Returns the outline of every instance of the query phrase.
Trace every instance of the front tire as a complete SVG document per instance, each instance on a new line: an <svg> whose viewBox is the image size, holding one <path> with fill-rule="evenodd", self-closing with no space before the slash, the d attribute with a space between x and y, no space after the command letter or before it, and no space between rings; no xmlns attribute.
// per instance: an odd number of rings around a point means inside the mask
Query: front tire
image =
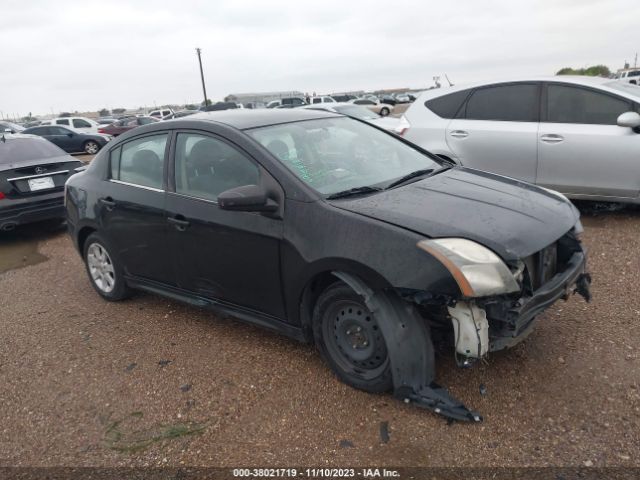
<svg viewBox="0 0 640 480"><path fill-rule="evenodd" d="M100 145L96 142L91 140L86 142L85 142L83 146L83 149L86 154L90 154L92 155L97 154L100 149Z"/></svg>
<svg viewBox="0 0 640 480"><path fill-rule="evenodd" d="M390 113L390 112L389 108L385 107L383 107L380 111L380 115L384 117L389 115Z"/></svg>
<svg viewBox="0 0 640 480"><path fill-rule="evenodd" d="M328 287L319 297L313 312L313 330L315 342L322 356L336 374L340 380L349 385L368 392L378 393L390 390L393 384L389 357L383 336L374 316L365 304L363 298L357 294L348 286L342 283L337 283Z"/></svg>
<svg viewBox="0 0 640 480"><path fill-rule="evenodd" d="M83 255L87 272L91 283L97 293L105 299L111 301L117 301L122 300L130 296L131 292L125 281L122 267L110 246L99 234L93 233L85 240Z"/></svg>

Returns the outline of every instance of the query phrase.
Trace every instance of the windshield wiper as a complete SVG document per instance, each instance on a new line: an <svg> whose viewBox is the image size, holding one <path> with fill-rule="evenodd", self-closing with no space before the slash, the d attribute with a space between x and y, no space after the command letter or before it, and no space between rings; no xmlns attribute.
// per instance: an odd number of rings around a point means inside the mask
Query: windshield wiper
<svg viewBox="0 0 640 480"><path fill-rule="evenodd" d="M424 176L433 173L434 169L422 169L411 172L403 176L387 185L385 189L389 189L400 185L410 180Z"/></svg>
<svg viewBox="0 0 640 480"><path fill-rule="evenodd" d="M356 187L346 190L337 192L327 196L326 199L334 199L357 195L362 194L373 193L381 191L382 189L378 187L366 186L359 186L361 187Z"/></svg>
<svg viewBox="0 0 640 480"><path fill-rule="evenodd" d="M384 188L385 190L396 187L409 181L421 177L428 175L433 176L449 169L453 167L446 165L441 168L436 170L432 169L425 169L417 170L406 175L392 182Z"/></svg>

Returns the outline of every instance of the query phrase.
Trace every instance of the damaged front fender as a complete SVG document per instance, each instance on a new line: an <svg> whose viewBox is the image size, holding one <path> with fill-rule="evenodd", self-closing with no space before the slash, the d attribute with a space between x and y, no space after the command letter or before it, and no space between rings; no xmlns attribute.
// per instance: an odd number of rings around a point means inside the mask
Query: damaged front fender
<svg viewBox="0 0 640 480"><path fill-rule="evenodd" d="M367 306L375 316L385 339L391 366L393 380L394 396L408 403L413 403L420 407L429 409L436 413L455 420L480 422L482 418L480 414L467 408L459 401L450 396L446 390L435 383L435 365L434 350L429 328L424 320L410 303L404 301L392 292L371 290L364 282L357 278L342 272L334 272L334 275L346 283L356 292L363 297Z"/></svg>

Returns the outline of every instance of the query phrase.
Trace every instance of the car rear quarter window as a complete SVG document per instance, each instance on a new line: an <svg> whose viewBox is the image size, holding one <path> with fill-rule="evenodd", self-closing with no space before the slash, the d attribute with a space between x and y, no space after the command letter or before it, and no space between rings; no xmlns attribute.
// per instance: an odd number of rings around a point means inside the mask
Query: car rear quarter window
<svg viewBox="0 0 640 480"><path fill-rule="evenodd" d="M450 119L455 118L455 117L461 106L469 94L469 90L464 90L462 91L456 92L432 99L425 102L425 106L434 113L440 117Z"/></svg>
<svg viewBox="0 0 640 480"><path fill-rule="evenodd" d="M141 186L162 189L165 151L167 143L168 134L164 133L145 137L128 142L112 152L110 156L111 168L111 179Z"/></svg>
<svg viewBox="0 0 640 480"><path fill-rule="evenodd" d="M61 120L56 120L56 124L61 125L69 125L69 120L67 119L59 119Z"/></svg>
<svg viewBox="0 0 640 480"><path fill-rule="evenodd" d="M220 193L236 187L248 185L257 185L259 181L259 171L256 165L237 149L218 139L210 136L192 133L181 133L177 135L175 161L175 176L176 192L188 196L215 201Z"/></svg>
<svg viewBox="0 0 640 480"><path fill-rule="evenodd" d="M631 107L631 102L611 95L580 87L566 85L550 84L547 89L547 101L546 105L548 122L557 123L590 124L616 125L618 116L623 113L629 111Z"/></svg>
<svg viewBox="0 0 640 480"><path fill-rule="evenodd" d="M466 105L465 118L473 120L507 121L526 122L537 122L539 109L539 86L535 84L507 84L480 88L474 91L468 100Z"/></svg>

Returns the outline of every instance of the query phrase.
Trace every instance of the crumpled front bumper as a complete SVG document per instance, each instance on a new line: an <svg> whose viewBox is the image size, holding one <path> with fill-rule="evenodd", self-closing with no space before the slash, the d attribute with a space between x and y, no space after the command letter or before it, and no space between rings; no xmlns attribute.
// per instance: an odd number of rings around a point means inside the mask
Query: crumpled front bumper
<svg viewBox="0 0 640 480"><path fill-rule="evenodd" d="M489 351L497 351L513 346L526 338L533 328L537 316L561 298L567 299L572 293L577 293L584 297L587 302L591 299L590 288L591 278L586 269L586 254L582 251L573 254L563 271L558 273L536 291L532 296L523 297L506 309L502 303L490 303L484 306L491 327Z"/></svg>

